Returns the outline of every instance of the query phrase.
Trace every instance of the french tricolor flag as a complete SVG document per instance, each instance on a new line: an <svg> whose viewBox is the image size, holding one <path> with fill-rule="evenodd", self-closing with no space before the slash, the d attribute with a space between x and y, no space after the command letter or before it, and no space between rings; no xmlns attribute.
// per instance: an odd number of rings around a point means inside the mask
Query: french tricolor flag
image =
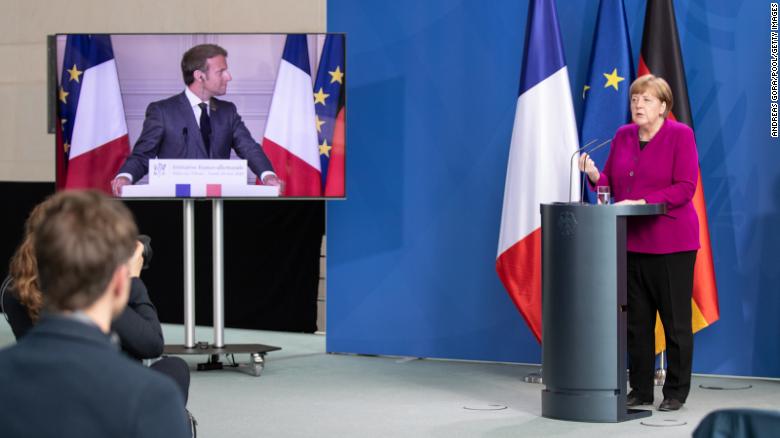
<svg viewBox="0 0 780 438"><path fill-rule="evenodd" d="M58 187L69 189L94 188L111 194L110 182L130 152L128 133L114 55L109 35L69 35L66 41L61 84L58 91L60 136L58 144L63 154L58 154Z"/></svg>
<svg viewBox="0 0 780 438"><path fill-rule="evenodd" d="M497 259L496 264L498 275L537 340L541 341L542 328L541 293L541 225L540 204L568 200L569 180L575 186L579 177L577 169L571 169L569 159L578 147L578 138L569 82L554 0L531 0L523 64L507 170Z"/></svg>
<svg viewBox="0 0 780 438"><path fill-rule="evenodd" d="M273 96L262 144L263 150L272 163L275 173L285 184L284 196L321 196L321 176L319 150L315 114L315 98L312 94L312 81L306 35L288 35L279 68Z"/></svg>

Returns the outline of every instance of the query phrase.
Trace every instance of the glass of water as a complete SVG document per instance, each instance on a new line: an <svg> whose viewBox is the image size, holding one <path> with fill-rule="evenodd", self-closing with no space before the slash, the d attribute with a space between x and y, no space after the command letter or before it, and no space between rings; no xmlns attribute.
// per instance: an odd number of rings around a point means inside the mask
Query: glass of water
<svg viewBox="0 0 780 438"><path fill-rule="evenodd" d="M597 186L597 194L598 204L602 205L606 205L610 204L610 186Z"/></svg>

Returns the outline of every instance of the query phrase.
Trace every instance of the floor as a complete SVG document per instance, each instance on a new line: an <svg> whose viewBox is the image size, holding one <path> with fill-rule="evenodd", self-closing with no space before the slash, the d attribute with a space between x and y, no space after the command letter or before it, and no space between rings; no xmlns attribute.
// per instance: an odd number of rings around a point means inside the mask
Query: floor
<svg viewBox="0 0 780 438"><path fill-rule="evenodd" d="M280 346L282 350L268 353L260 378L237 369L193 373L188 407L198 420L199 437L571 437L597 436L624 437L689 437L702 418L714 409L728 407L745 407L776 410L780 408L780 382L773 380L743 379L695 376L691 395L683 409L672 413L654 412L650 418L615 424L579 423L541 418L540 393L544 385L524 383L523 377L539 368L526 365L326 354L324 335L297 334L227 329L224 336L227 343L258 343ZM172 344L183 342L183 327L164 324L165 339ZM0 323L0 346L14 341L6 324ZM197 327L196 340L210 341L213 335L209 328ZM206 360L205 356L185 356L194 371L197 364ZM248 362L249 354L234 358L239 362ZM658 388L656 406L662 397Z"/></svg>

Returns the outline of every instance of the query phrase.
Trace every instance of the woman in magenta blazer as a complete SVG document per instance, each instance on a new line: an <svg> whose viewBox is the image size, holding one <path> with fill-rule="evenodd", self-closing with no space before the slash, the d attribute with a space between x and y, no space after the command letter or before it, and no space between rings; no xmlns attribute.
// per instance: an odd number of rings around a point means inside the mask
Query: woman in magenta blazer
<svg viewBox="0 0 780 438"><path fill-rule="evenodd" d="M664 215L632 217L628 219L627 239L628 259L628 344L631 393L627 397L628 406L652 404L655 366L654 329L657 310L664 326L668 360L667 375L663 390L664 399L658 409L663 411L678 410L685 402L690 389L693 343L691 303L694 265L699 244L698 218L692 202L698 179L698 160L694 135L690 127L667 118L673 105L671 89L664 79L647 74L637 79L630 88L632 123L621 127L616 132L604 170L600 172L587 154L580 156L580 169L586 173L591 186L609 186L617 204L665 203L668 211Z"/></svg>

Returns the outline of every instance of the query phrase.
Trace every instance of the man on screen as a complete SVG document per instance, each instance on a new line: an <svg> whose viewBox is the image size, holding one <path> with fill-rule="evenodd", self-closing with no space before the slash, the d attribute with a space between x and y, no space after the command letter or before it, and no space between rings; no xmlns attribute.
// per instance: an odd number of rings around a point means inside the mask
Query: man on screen
<svg viewBox="0 0 780 438"><path fill-rule="evenodd" d="M131 153L112 182L113 193L119 197L123 186L137 182L148 172L148 163L150 158L185 159L230 159L230 148L234 148L238 156L247 160L250 169L267 185L281 186L281 182L273 171L272 166L262 149L252 138L250 133L242 121L233 103L214 98L226 94L227 83L232 79L226 63L227 51L221 47L213 44L203 44L190 48L182 57L181 68L184 81L186 86L184 92L163 100L151 103L148 107L142 131Z"/></svg>

